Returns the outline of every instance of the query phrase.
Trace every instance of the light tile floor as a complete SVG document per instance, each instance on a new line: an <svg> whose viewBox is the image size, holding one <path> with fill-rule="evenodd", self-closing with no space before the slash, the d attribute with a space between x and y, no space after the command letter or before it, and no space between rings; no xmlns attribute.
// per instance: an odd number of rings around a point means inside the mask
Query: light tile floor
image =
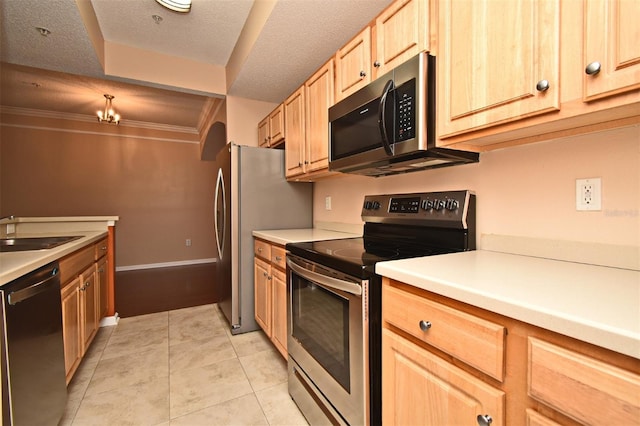
<svg viewBox="0 0 640 426"><path fill-rule="evenodd" d="M216 304L121 319L117 326L101 328L68 388L69 398L61 426L104 425L157 425L166 426L189 425L307 425L306 421L288 394L286 362L261 331L232 336Z"/></svg>

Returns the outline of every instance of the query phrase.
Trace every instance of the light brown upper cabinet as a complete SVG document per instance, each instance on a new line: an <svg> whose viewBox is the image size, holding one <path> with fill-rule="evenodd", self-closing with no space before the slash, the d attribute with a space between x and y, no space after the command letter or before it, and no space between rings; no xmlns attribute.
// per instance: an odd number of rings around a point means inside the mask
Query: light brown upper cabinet
<svg viewBox="0 0 640 426"><path fill-rule="evenodd" d="M293 94L284 102L285 110L285 125L287 136L287 142L285 147L286 167L286 178L292 180L306 180L311 181L331 174L328 170L328 148L329 144L328 109L334 102L334 62L332 58L319 69Z"/></svg>
<svg viewBox="0 0 640 426"><path fill-rule="evenodd" d="M430 15L429 10L431 1L426 0L396 0L376 18L375 29L375 44L372 56L374 66L372 80L416 55L420 52L429 50L431 33L429 23Z"/></svg>
<svg viewBox="0 0 640 426"><path fill-rule="evenodd" d="M433 33L429 24L431 0L396 0L376 18L375 23L365 28L335 54L336 68L336 84L335 97L337 102L348 96L391 69L422 51L429 50L431 37Z"/></svg>
<svg viewBox="0 0 640 426"><path fill-rule="evenodd" d="M336 96L335 94L336 102L345 98L363 87L371 81L371 30L368 26L337 52L335 56L336 70Z"/></svg>
<svg viewBox="0 0 640 426"><path fill-rule="evenodd" d="M285 145L285 174L287 178L300 175L304 172L303 164L304 160L305 126L305 115L304 86L302 86L291 95L284 101L285 121L285 127L287 135L287 142Z"/></svg>
<svg viewBox="0 0 640 426"><path fill-rule="evenodd" d="M285 142L284 119L284 105L280 104L266 117L258 123L258 141L260 147L276 147Z"/></svg>
<svg viewBox="0 0 640 426"><path fill-rule="evenodd" d="M584 99L588 101L640 88L640 2L632 0L590 0L585 2L585 29L584 38L585 48Z"/></svg>
<svg viewBox="0 0 640 426"><path fill-rule="evenodd" d="M439 145L481 151L580 134L640 123L640 26L640 3L632 0L591 0L587 1L523 0L502 1L478 0L471 2L460 0L441 0L439 4L437 64L437 132Z"/></svg>
<svg viewBox="0 0 640 426"><path fill-rule="evenodd" d="M306 125L306 142L305 147L307 153L305 163L305 173L314 172L320 170L328 170L328 148L329 144L328 111L329 107L333 105L334 101L334 61L330 60L312 76L304 84L306 97L305 101Z"/></svg>
<svg viewBox="0 0 640 426"><path fill-rule="evenodd" d="M440 1L439 20L439 56L437 60L438 92L438 121L440 137L445 137L559 109L560 9L558 1L539 0L509 1L476 0L472 2L456 0Z"/></svg>

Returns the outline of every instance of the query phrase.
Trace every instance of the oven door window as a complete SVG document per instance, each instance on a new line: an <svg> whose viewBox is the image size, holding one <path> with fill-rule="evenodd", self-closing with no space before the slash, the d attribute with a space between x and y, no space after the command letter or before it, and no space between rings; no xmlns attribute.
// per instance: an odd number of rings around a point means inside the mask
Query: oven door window
<svg viewBox="0 0 640 426"><path fill-rule="evenodd" d="M327 289L296 274L292 274L292 335L319 364L348 392L350 392L349 347L349 300Z"/></svg>

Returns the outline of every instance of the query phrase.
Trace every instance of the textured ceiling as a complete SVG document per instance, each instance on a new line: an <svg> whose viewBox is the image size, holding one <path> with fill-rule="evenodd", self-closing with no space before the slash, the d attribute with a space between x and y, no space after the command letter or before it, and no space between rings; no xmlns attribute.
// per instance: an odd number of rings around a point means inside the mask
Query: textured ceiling
<svg viewBox="0 0 640 426"><path fill-rule="evenodd" d="M78 7L89 2L105 41L179 58L225 67L233 54L236 43L254 4L254 0L194 0L190 14L179 14L165 9L152 0L0 0L1 71L0 106L91 115L104 105L103 93L115 94L114 106L122 113L123 121L130 120L175 126L194 127L208 98L230 95L271 102L280 102L294 90L335 52L389 4L391 0L278 0L235 78L229 85L228 93L202 93L183 87L160 85L152 81L143 81L109 75L103 70ZM46 27L52 33L44 38L35 27ZM163 17L157 24L152 15Z"/></svg>

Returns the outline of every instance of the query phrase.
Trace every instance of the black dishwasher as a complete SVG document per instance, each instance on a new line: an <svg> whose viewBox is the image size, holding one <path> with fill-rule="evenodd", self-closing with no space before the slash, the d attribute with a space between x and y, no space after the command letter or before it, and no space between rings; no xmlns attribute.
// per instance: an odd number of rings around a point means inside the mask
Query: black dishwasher
<svg viewBox="0 0 640 426"><path fill-rule="evenodd" d="M62 324L62 313L58 262L53 262L0 287L2 318L1 364L2 372L2 414L3 424L24 425L56 425L62 416L67 400Z"/></svg>

